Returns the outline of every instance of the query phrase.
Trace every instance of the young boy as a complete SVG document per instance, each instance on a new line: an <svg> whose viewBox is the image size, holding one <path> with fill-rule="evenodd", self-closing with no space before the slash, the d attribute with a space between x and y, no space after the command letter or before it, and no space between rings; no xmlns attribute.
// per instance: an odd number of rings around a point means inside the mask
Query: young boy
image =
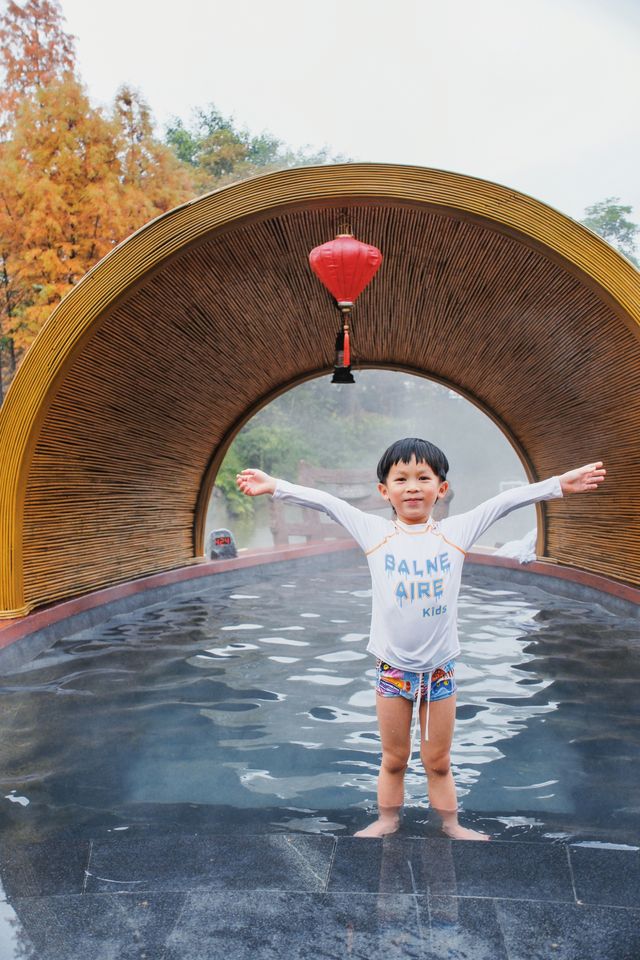
<svg viewBox="0 0 640 960"><path fill-rule="evenodd" d="M599 461L540 482L505 491L465 513L435 521L430 516L435 503L447 493L449 464L444 453L432 443L418 438L404 438L389 446L378 463L378 490L394 509L392 520L366 513L326 492L290 483L255 469L246 469L236 476L239 489L249 497L264 494L324 512L346 528L367 555L373 586L371 631L367 650L376 656L376 702L383 757L378 782L378 819L355 836L380 836L397 831L404 797L404 775L411 754L413 701L417 701L414 729L419 717L421 733L420 754L427 778L430 805L441 815L444 834L457 839L488 840L490 836L458 825L455 785L449 762L456 707L455 659L460 653L456 622L456 608L465 553L493 522L516 508L542 500L596 490L607 472Z"/></svg>

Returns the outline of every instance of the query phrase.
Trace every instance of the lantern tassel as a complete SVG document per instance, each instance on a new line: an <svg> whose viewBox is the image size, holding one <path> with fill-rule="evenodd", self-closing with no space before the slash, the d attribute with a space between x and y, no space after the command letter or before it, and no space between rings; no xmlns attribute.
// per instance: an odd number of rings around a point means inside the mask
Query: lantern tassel
<svg viewBox="0 0 640 960"><path fill-rule="evenodd" d="M334 372L331 382L341 384L356 383L350 370L349 341L348 327L346 326L339 328L336 338L336 350ZM345 346L347 351L345 356Z"/></svg>
<svg viewBox="0 0 640 960"><path fill-rule="evenodd" d="M347 323L345 321L344 328L344 345L343 349L344 353L344 358L343 362L345 367L350 367L350 347L349 328Z"/></svg>

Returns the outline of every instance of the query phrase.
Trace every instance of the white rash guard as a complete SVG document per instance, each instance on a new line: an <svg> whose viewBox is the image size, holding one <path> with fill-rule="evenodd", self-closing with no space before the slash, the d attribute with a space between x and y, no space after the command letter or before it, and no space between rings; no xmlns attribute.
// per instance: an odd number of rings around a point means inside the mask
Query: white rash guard
<svg viewBox="0 0 640 960"><path fill-rule="evenodd" d="M465 554L491 524L515 509L535 502L563 496L559 476L553 476L543 481L510 489L461 514L434 521L431 517L423 524L409 524L366 513L327 492L277 479L272 498L312 508L326 513L348 531L367 556L372 580L372 616L368 651L395 668L420 674L429 673L429 688L433 670L460 654L457 626L457 603Z"/></svg>

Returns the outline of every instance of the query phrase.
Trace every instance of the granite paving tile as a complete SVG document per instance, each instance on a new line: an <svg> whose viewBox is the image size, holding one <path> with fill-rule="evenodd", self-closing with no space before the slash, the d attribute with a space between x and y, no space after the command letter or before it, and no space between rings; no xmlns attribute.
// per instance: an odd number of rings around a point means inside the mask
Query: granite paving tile
<svg viewBox="0 0 640 960"><path fill-rule="evenodd" d="M426 940L425 960L504 960L509 960L496 911L496 900L486 899L429 896L428 901L429 910L422 927L427 931Z"/></svg>
<svg viewBox="0 0 640 960"><path fill-rule="evenodd" d="M3 842L0 846L0 879L6 898L82 893L85 877L85 869L89 860L90 842L82 840L64 840L62 841L47 841L35 844L26 844Z"/></svg>
<svg viewBox="0 0 640 960"><path fill-rule="evenodd" d="M622 850L570 845L568 849L574 878L577 897L580 902L587 903L640 908L640 850Z"/></svg>
<svg viewBox="0 0 640 960"><path fill-rule="evenodd" d="M16 899L12 903L19 927L38 950L32 955L34 960L122 960L160 960L164 952L166 941L184 905L186 894L174 892L144 896L126 893L85 895ZM16 960L23 960L23 954L16 954ZM33 960L31 955L26 953L24 960Z"/></svg>
<svg viewBox="0 0 640 960"><path fill-rule="evenodd" d="M441 838L434 838L426 841L418 839L414 841L409 853L415 892L419 894L444 895L448 894L457 895L459 886L455 856L455 848L464 842ZM484 841L477 845L484 845Z"/></svg>
<svg viewBox="0 0 640 960"><path fill-rule="evenodd" d="M345 958L352 960L420 960L424 957L423 938L415 896L399 894L331 894L317 895L287 891L261 891L236 893L222 891L213 893L195 892L187 894L185 907L169 939L163 960L199 960L222 957L226 960L338 960Z"/></svg>
<svg viewBox="0 0 640 960"><path fill-rule="evenodd" d="M388 837L384 838L338 838L328 885L330 891L393 892L474 897L498 897L574 901L574 897L568 860L564 847L547 844L471 841L458 841L441 838L410 839Z"/></svg>
<svg viewBox="0 0 640 960"><path fill-rule="evenodd" d="M452 851L456 882L455 895L540 900L575 901L566 849L561 845L520 842L516 845L507 841L452 841Z"/></svg>
<svg viewBox="0 0 640 960"><path fill-rule="evenodd" d="M148 890L235 889L255 890L272 889L321 891L325 888L334 842L334 837L296 834L276 834L239 837L199 836L175 836L140 839L119 838L113 841L94 841L88 871L86 892L138 892Z"/></svg>
<svg viewBox="0 0 640 960"><path fill-rule="evenodd" d="M350 890L364 892L400 892L422 894L457 894L456 872L453 849L457 842L446 838L404 838L391 836L380 838L338 838L328 886L329 891Z"/></svg>
<svg viewBox="0 0 640 960"><path fill-rule="evenodd" d="M637 960L640 955L640 911L623 908L602 906L502 900L495 903L510 960L597 960Z"/></svg>

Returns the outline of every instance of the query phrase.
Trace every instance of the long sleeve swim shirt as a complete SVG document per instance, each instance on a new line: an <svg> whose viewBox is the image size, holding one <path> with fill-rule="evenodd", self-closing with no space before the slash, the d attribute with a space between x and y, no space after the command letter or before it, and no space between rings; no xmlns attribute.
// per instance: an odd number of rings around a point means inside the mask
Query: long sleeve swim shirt
<svg viewBox="0 0 640 960"><path fill-rule="evenodd" d="M539 501L563 497L559 476L553 476L543 481L507 490L464 513L436 521L430 517L425 523L412 524L367 513L326 492L277 479L272 499L285 501L324 512L348 531L366 555L372 579L372 619L367 650L395 668L415 672L428 672L460 654L457 626L457 604L465 553L493 523L515 509Z"/></svg>

